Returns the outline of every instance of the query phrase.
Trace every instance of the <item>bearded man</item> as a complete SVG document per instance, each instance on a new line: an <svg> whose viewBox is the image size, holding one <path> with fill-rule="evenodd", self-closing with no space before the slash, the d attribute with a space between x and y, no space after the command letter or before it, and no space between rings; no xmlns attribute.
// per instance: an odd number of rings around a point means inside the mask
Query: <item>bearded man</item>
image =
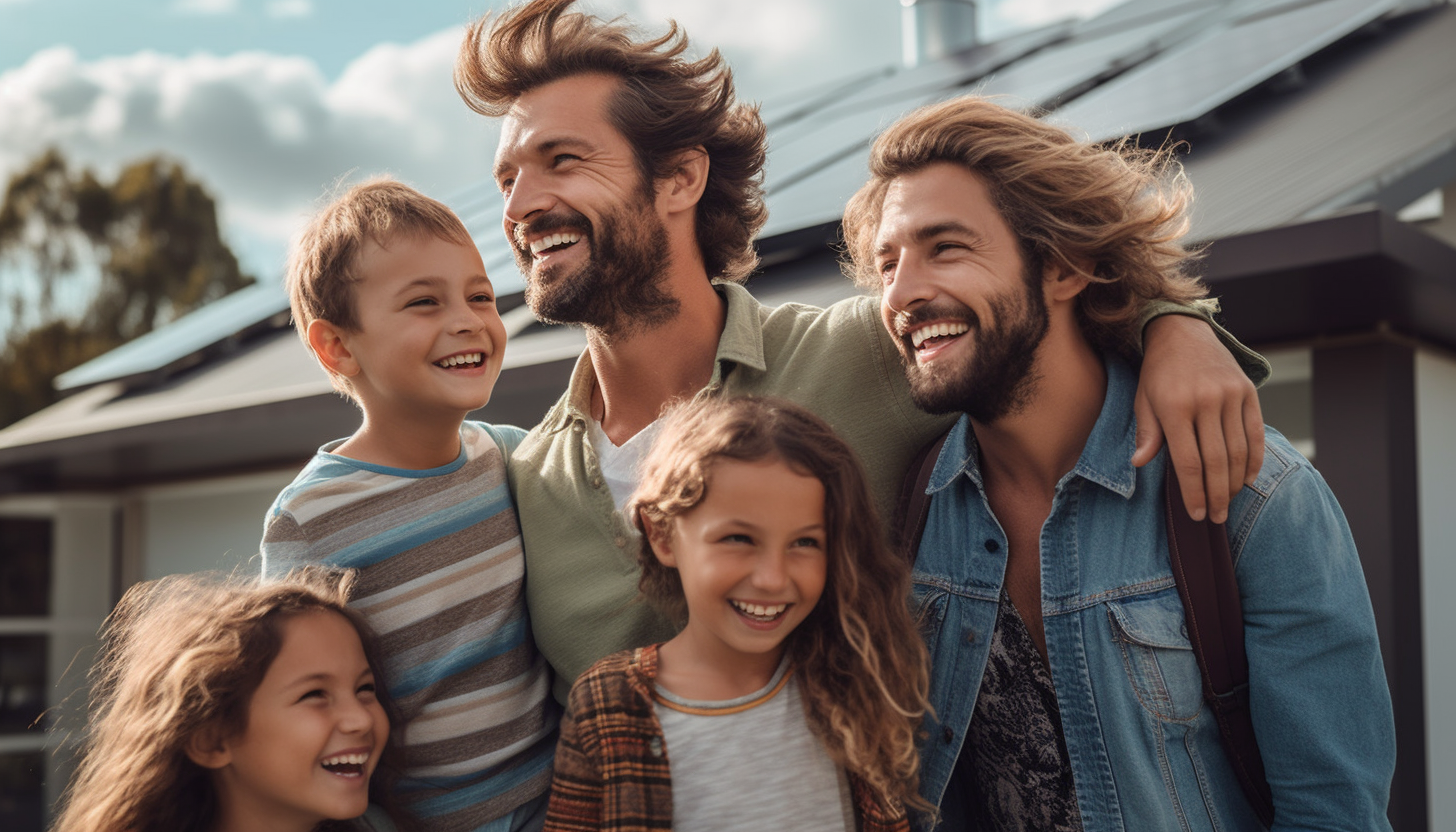
<svg viewBox="0 0 1456 832"><path fill-rule="evenodd" d="M1075 141L1061 129L975 97L918 110L886 131L872 147L871 180L852 200L845 214L846 239L858 278L879 293L883 323L900 350L914 402L926 412L958 417L930 474L928 512L914 567L914 604L931 656L932 716L922 750L921 795L940 806L946 830L1263 830L1221 745L1221 732L1204 694L1170 559L1162 498L1167 454L1138 469L1128 459L1136 436L1134 354L1139 308L1154 298L1189 303L1205 291L1187 272L1189 257L1181 242L1190 192L1169 154L1110 149ZM1243 611L1250 713L1271 789L1274 829L1389 830L1385 812L1394 765L1394 724L1371 606L1353 541L1334 497L1312 465L1271 429L1259 472L1230 502L1227 529Z"/></svg>
<svg viewBox="0 0 1456 832"><path fill-rule="evenodd" d="M767 217L761 193L766 131L755 107L735 102L731 72L716 50L696 61L685 57L687 38L673 25L663 37L645 38L625 23L567 11L573 0L533 0L472 25L456 62L456 87L472 109L504 121L493 174L505 201L504 227L526 278L528 303L539 318L584 326L588 343L563 396L511 457L510 470L526 548L528 601L535 639L556 671L555 694L564 702L573 680L596 659L618 650L665 640L675 632L667 620L637 600L637 536L621 512L664 405L702 393L775 395L799 402L826 419L855 449L868 472L882 513L892 508L903 472L918 449L952 422L914 408L891 342L880 329L875 300L863 296L823 309L794 305L771 309L758 304L741 285L757 264L752 238ZM1188 315L1164 315L1148 325L1143 370L1149 408L1138 454L1150 458L1161 442L1160 424L1185 476L1191 508L1222 516L1232 489L1258 468L1263 442L1254 387L1208 325ZM1229 339L1256 382L1267 376L1267 364Z"/></svg>

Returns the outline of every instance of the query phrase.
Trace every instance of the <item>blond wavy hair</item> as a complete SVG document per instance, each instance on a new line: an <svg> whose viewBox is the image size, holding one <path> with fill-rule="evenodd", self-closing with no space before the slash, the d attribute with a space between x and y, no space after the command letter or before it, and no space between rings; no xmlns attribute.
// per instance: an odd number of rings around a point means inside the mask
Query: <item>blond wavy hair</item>
<svg viewBox="0 0 1456 832"><path fill-rule="evenodd" d="M796 670L811 729L824 742L831 757L871 787L887 806L909 806L931 814L934 808L918 796L917 729L928 707L928 666L925 649L908 608L910 574L908 565L887 547L861 467L852 450L826 423L799 406L785 401L756 397L724 398L705 396L671 410L644 464L641 480L628 510L644 539L638 557L642 570L640 589L647 599L681 624L687 620L686 602L678 573L655 558L649 534L672 534L671 520L698 505L711 489L713 466L720 458L748 462L776 460L821 482L825 490L826 584L817 605L787 639L787 651Z"/></svg>
<svg viewBox="0 0 1456 832"><path fill-rule="evenodd" d="M1029 274L1040 276L1045 265L1059 266L1087 276L1091 282L1078 298L1078 314L1085 335L1097 347L1126 355L1140 354L1141 332L1135 327L1148 300L1161 299L1188 304L1206 296L1207 288L1187 271L1199 254L1184 244L1193 192L1171 147L1148 151L1125 139L1107 147L1076 139L1064 129L975 95L922 107L894 124L873 143L869 165L871 178L847 204L843 223L848 273L862 286L879 290L874 248L887 189L894 180L940 162L959 164L983 179L999 212L1018 239Z"/></svg>
<svg viewBox="0 0 1456 832"><path fill-rule="evenodd" d="M767 132L756 106L736 102L731 69L716 48L698 60L687 59L688 37L673 20L663 36L648 39L621 18L605 21L586 13L566 11L575 0L531 0L516 7L482 17L468 29L455 63L455 88L469 107L492 118L506 115L516 100L529 91L564 78L593 72L614 76L622 83L607 108L607 118L633 149L640 175L650 194L652 184L675 174L683 152L702 146L710 159L707 183L696 209L696 238L708 275L743 282L758 264L752 240L767 218L762 186Z"/></svg>
<svg viewBox="0 0 1456 832"><path fill-rule="evenodd" d="M90 712L80 763L67 788L52 832L207 832L214 824L217 807L210 772L188 759L186 744L202 730L229 737L245 730L249 701L281 647L283 623L299 613L324 610L345 617L358 632L371 668L381 670L376 642L362 616L346 606L353 575L310 567L269 583L210 575L176 575L136 585L127 592L103 625L101 650L91 672ZM370 785L370 801L394 807L388 784L399 771L392 739ZM378 691L392 725L400 724L379 679ZM324 822L318 830L347 828L339 822Z"/></svg>

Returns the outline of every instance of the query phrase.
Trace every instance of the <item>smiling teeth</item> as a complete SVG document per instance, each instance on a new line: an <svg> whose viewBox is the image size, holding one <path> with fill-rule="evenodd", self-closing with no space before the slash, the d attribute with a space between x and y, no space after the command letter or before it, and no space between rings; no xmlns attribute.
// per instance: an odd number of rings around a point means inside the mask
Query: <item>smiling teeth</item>
<svg viewBox="0 0 1456 832"><path fill-rule="evenodd" d="M959 335L969 330L969 325L960 322L942 323L934 324L914 330L909 334L913 345L917 349L927 340L934 337L941 337Z"/></svg>
<svg viewBox="0 0 1456 832"><path fill-rule="evenodd" d="M581 234L571 233L557 233L548 235L530 242L530 249L532 254L538 254L549 248L570 243L578 242L581 238Z"/></svg>
<svg viewBox="0 0 1456 832"><path fill-rule="evenodd" d="M476 352L447 357L435 363L439 366L447 368L464 365L472 365L482 362L482 353Z"/></svg>
<svg viewBox="0 0 1456 832"><path fill-rule="evenodd" d="M769 619L775 618L786 610L787 604L766 605L750 604L734 600L729 602L741 612L756 618Z"/></svg>
<svg viewBox="0 0 1456 832"><path fill-rule="evenodd" d="M334 765L364 765L368 760L370 756L366 753L357 753L353 754L344 754L324 759L320 762L325 766Z"/></svg>

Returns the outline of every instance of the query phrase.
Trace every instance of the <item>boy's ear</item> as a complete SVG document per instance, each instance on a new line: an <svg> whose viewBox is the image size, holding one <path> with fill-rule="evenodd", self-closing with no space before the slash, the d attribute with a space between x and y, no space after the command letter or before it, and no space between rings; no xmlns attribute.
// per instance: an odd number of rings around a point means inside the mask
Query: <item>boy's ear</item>
<svg viewBox="0 0 1456 832"><path fill-rule="evenodd" d="M339 327L327 321L316 319L310 322L306 330L307 342L317 358L329 371L344 377L352 377L360 373L360 366L348 347L344 331Z"/></svg>
<svg viewBox="0 0 1456 832"><path fill-rule="evenodd" d="M674 213L693 208L698 204L705 189L710 165L710 161L705 148L699 146L681 152L678 157L675 172L668 178L659 182L657 190L660 207L667 213Z"/></svg>
<svg viewBox="0 0 1456 832"><path fill-rule="evenodd" d="M676 568L675 556L672 551L670 527L655 523L644 515L640 516L645 536L658 562L667 567Z"/></svg>
<svg viewBox="0 0 1456 832"><path fill-rule="evenodd" d="M187 756L191 761L204 768L214 770L223 768L231 762L231 753L230 744L224 739L220 730L214 725L207 725L195 732L188 740L184 749Z"/></svg>

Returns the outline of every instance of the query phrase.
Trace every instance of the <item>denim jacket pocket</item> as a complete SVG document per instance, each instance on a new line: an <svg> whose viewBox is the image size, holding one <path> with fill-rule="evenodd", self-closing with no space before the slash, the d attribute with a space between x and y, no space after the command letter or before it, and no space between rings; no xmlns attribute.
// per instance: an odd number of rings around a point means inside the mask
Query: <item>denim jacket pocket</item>
<svg viewBox="0 0 1456 832"><path fill-rule="evenodd" d="M923 584L917 581L912 586L911 608L920 636L927 647L933 650L944 621L949 596L945 589L932 585Z"/></svg>
<svg viewBox="0 0 1456 832"><path fill-rule="evenodd" d="M1189 639L1182 605L1174 589L1156 595L1116 601L1107 603L1109 622L1113 639L1119 647L1130 684L1139 702L1153 717L1168 721L1188 721L1197 716L1203 705L1201 675Z"/></svg>

